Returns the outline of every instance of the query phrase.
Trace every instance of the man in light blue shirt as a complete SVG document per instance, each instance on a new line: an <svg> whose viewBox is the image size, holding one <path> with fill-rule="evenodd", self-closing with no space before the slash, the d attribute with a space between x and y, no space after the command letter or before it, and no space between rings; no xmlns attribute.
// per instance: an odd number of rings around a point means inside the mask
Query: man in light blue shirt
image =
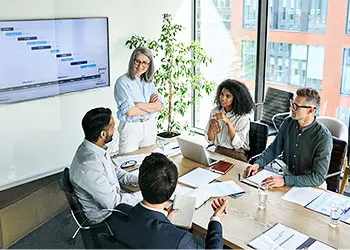
<svg viewBox="0 0 350 250"><path fill-rule="evenodd" d="M126 185L137 185L138 181L138 177L123 170L119 167L113 165L105 144L111 141L114 133L114 127L115 125L111 110L107 108L96 108L87 112L82 121L83 130L85 134L85 138L83 142L77 150L70 168L70 179L76 195L84 210L86 216L92 224L100 223L112 214L111 210L120 203L126 203L132 205L136 204L142 199L132 194L123 192L120 187L120 183Z"/></svg>
<svg viewBox="0 0 350 250"><path fill-rule="evenodd" d="M162 107L163 101L159 96L152 80L153 78L154 66L152 54L147 48L140 47L135 49L130 58L128 72L117 79L114 91L114 96L118 107L117 117L120 121L118 131L120 135L119 146L119 154L122 154L134 151L140 148L149 146L155 143L157 131L155 113L160 111Z"/></svg>

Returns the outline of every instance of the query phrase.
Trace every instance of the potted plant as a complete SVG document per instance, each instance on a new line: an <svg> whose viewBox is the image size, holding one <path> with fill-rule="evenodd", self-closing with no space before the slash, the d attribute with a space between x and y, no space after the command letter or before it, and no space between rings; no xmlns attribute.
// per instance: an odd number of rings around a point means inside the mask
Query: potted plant
<svg viewBox="0 0 350 250"><path fill-rule="evenodd" d="M189 127L187 122L183 123L178 120L178 116L184 116L190 105L194 103L195 99L201 97L203 92L210 94L214 88L214 82L206 80L197 68L204 65L206 66L213 61L206 53L204 49L200 46L199 42L193 41L189 44L179 41L177 37L178 33L185 28L178 24L172 24L172 20L171 15L167 13L163 15L163 23L159 38L155 40L151 40L136 34L126 41L125 45L130 49L134 49L140 46L148 47L153 53L156 58L160 57L161 66L155 71L154 78L154 82L160 95L164 97L165 101L165 106L160 113L158 117L158 129L165 132L157 134L162 137L169 138L178 135L180 131Z"/></svg>

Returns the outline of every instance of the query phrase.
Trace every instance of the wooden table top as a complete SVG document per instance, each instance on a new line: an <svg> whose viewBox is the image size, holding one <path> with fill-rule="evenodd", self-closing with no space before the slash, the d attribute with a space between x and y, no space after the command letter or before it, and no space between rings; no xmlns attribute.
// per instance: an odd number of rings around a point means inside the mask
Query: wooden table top
<svg viewBox="0 0 350 250"><path fill-rule="evenodd" d="M318 213L303 207L297 204L280 199L290 188L288 187L277 188L269 190L268 203L266 210L260 210L257 208L258 194L257 189L238 181L238 174L242 174L247 164L221 155L226 161L236 164L227 174L221 176L219 180L233 180L247 192L244 195L236 199L230 197L226 197L229 202L229 207L226 216L222 219L224 241L227 246L234 248L248 248L247 244L252 239L275 224L279 223L292 228L311 237L337 248L345 249L350 249L350 240L346 237L350 237L350 225L341 222L338 229L334 229L328 226L329 217ZM194 212L193 229L199 232L205 233L211 216L213 213L209 200ZM170 158L178 166L179 177L197 167L207 169L208 167L185 158L181 154ZM137 151L131 154L149 153L156 147L152 146ZM215 152L208 155L218 156Z"/></svg>

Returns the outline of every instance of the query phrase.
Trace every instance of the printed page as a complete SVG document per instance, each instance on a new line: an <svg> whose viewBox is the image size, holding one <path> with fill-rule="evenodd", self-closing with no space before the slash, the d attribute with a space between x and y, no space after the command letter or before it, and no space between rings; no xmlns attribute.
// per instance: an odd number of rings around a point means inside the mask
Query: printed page
<svg viewBox="0 0 350 250"><path fill-rule="evenodd" d="M173 206L174 209L178 209L180 210L176 213L175 213L171 220L171 221L174 225L179 226L185 228L190 228L192 227L192 223L194 211L196 203L196 198L194 197L190 197L178 195L175 195Z"/></svg>
<svg viewBox="0 0 350 250"><path fill-rule="evenodd" d="M280 175L275 173L267 170L263 169L256 174L247 178L242 180L242 182L246 182L246 181L250 184L254 185L255 186L259 186L262 182L262 181L271 176L282 176Z"/></svg>
<svg viewBox="0 0 350 250"><path fill-rule="evenodd" d="M211 171L200 168L195 168L197 169L193 170L186 174L180 177L178 181L183 184L193 187L199 187L205 185L209 183L220 176L222 175L215 173Z"/></svg>
<svg viewBox="0 0 350 250"><path fill-rule="evenodd" d="M290 202L296 203L302 206L306 206L308 204L323 193L324 193L324 190L319 189L311 187L292 187L282 198L282 199Z"/></svg>

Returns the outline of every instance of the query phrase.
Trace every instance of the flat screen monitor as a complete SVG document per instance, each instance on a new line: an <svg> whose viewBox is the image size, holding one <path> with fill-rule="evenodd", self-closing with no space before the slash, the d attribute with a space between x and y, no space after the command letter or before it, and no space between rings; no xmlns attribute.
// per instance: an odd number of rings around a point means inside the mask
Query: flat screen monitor
<svg viewBox="0 0 350 250"><path fill-rule="evenodd" d="M0 104L6 104L41 98L90 89L108 86L110 85L109 66L108 21L106 17L61 19L0 21Z"/></svg>

